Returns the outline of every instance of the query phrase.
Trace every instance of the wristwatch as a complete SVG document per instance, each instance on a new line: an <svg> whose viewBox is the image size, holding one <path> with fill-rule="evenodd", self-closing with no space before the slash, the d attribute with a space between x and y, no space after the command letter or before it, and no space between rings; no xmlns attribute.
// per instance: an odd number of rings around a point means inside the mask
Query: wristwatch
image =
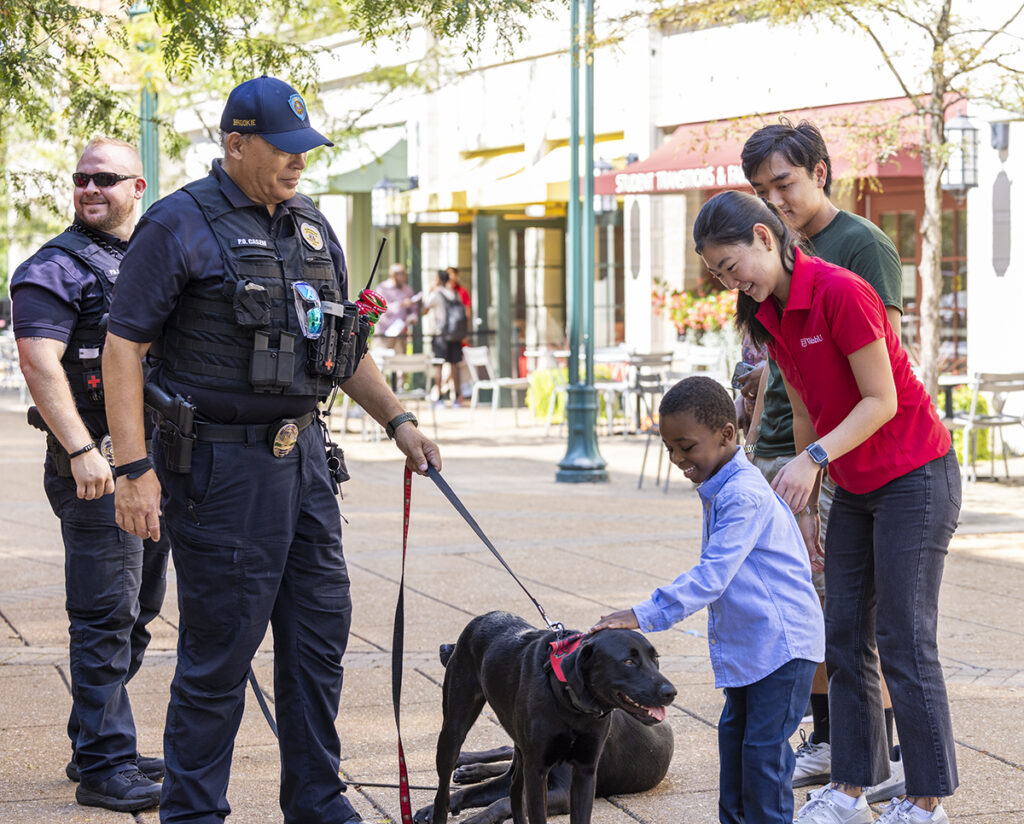
<svg viewBox="0 0 1024 824"><path fill-rule="evenodd" d="M396 430L399 426L407 422L411 423L418 428L418 419L410 412L403 412L389 421L386 426L386 434L389 439L394 439Z"/></svg>
<svg viewBox="0 0 1024 824"><path fill-rule="evenodd" d="M822 468L827 467L829 460L828 455L824 449L817 443L811 443L805 450L814 462L818 464Z"/></svg>

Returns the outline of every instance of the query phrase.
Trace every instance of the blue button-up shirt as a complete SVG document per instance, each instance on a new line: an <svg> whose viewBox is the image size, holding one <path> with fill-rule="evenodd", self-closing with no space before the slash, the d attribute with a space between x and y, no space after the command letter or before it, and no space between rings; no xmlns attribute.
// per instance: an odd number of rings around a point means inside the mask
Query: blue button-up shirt
<svg viewBox="0 0 1024 824"><path fill-rule="evenodd" d="M708 634L710 655L717 688L745 686L766 677L788 661L799 658L821 663L824 658L824 625L820 602L811 581L808 554L792 513L739 448L731 460L697 488L703 507L702 548L699 563L670 584L656 590L648 600L632 607L642 631L661 631L706 606L708 610Z"/></svg>

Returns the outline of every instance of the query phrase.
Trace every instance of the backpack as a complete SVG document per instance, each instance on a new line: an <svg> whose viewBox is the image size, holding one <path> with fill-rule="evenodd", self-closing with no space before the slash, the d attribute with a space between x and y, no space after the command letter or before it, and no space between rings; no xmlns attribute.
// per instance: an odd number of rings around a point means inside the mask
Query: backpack
<svg viewBox="0 0 1024 824"><path fill-rule="evenodd" d="M466 307L458 297L450 298L442 292L445 308L444 321L440 336L447 342L461 342L468 336L468 319Z"/></svg>

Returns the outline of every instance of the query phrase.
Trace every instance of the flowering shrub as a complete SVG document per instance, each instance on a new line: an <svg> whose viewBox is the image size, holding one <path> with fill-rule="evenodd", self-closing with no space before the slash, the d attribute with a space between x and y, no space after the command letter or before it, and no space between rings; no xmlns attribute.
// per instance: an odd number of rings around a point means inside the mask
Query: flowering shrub
<svg viewBox="0 0 1024 824"><path fill-rule="evenodd" d="M652 304L655 311L669 318L681 336L691 329L700 334L710 331L717 331L732 328L736 309L736 293L724 290L705 294L700 290L681 291L669 288L663 281L655 281L652 297Z"/></svg>

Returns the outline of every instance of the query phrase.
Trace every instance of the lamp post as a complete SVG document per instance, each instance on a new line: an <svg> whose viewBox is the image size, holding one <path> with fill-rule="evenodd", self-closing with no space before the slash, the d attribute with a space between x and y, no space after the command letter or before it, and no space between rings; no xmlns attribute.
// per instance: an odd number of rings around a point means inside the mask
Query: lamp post
<svg viewBox="0 0 1024 824"><path fill-rule="evenodd" d="M598 450L596 434L597 394L594 385L593 359L594 355L594 201L593 48L594 1L585 0L584 56L585 60L584 95L584 189L581 209L579 175L579 0L570 0L570 171L568 213L568 251L570 275L569 324L569 377L567 391L568 444L566 454L560 462L556 477L557 482L606 482L608 478L605 462ZM585 382L581 383L579 357L581 336L585 352Z"/></svg>
<svg viewBox="0 0 1024 824"><path fill-rule="evenodd" d="M941 187L962 201L967 192L978 185L978 130L962 112L945 125L945 138L949 148L949 155Z"/></svg>
<svg viewBox="0 0 1024 824"><path fill-rule="evenodd" d="M150 72L146 72L140 92L140 107L139 111L140 131L139 153L142 162L143 174L147 184L141 202L143 212L159 198L159 143L157 118L158 98ZM144 2L137 2L128 9L129 19L151 12L149 5ZM154 45L150 40L138 44L137 49L144 52L152 50Z"/></svg>

